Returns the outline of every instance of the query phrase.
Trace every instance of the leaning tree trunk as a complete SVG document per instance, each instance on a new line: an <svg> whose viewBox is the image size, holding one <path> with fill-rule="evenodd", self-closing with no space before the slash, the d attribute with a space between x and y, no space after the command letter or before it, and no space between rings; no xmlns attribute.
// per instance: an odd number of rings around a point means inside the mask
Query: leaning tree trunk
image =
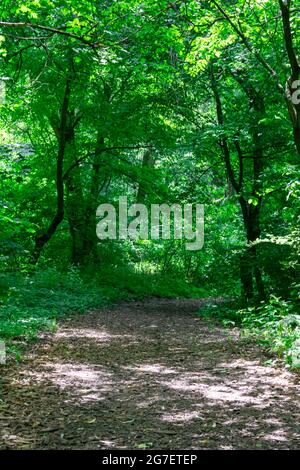
<svg viewBox="0 0 300 470"><path fill-rule="evenodd" d="M57 229L64 217L64 190L63 167L66 144L67 118L71 89L71 82L69 77L66 82L65 91L61 110L59 127L58 129L59 133L58 138L58 150L56 164L56 212L48 228L40 235L36 236L35 241L35 245L31 259L32 264L36 264L38 261L44 247L50 240L55 233Z"/></svg>

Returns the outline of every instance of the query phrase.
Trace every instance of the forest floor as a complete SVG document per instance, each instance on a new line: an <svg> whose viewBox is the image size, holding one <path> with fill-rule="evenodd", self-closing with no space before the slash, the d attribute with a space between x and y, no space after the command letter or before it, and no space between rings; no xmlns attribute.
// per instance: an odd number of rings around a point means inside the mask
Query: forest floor
<svg viewBox="0 0 300 470"><path fill-rule="evenodd" d="M241 338L238 329L226 329L195 316L206 300L179 300L154 299L146 301L124 302L113 307L93 312L62 322L54 335L42 335L19 364L9 364L4 367L0 392L0 449L253 449L300 449L300 411L299 384L298 377L281 366L267 365L268 357L258 346Z"/></svg>

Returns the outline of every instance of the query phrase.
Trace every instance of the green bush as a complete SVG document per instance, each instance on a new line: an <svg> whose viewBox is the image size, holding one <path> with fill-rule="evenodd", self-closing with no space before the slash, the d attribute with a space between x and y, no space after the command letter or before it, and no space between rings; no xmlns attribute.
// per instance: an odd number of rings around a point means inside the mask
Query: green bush
<svg viewBox="0 0 300 470"><path fill-rule="evenodd" d="M257 338L259 342L285 359L288 363L294 367L300 367L299 361L297 358L296 349L297 340L300 340L300 316L296 314L294 302L284 300L275 296L271 296L270 301L261 303L257 308L251 307L239 311L242 325L246 333Z"/></svg>
<svg viewBox="0 0 300 470"><path fill-rule="evenodd" d="M144 268L137 269L131 268L120 268L116 269L108 268L102 270L97 276L97 280L102 287L112 286L117 291L120 298L128 297L129 298L142 298L151 296L155 297L180 298L202 297L207 294L205 290L194 286L182 279L174 277L170 275L148 271Z"/></svg>
<svg viewBox="0 0 300 470"><path fill-rule="evenodd" d="M98 308L107 303L109 297L105 291L96 286L96 284L90 285L88 290L80 276L78 271L72 270L66 273L59 273L53 269L49 269L45 271L39 271L31 276L27 276L15 275L14 277L9 276L4 283L4 275L2 275L2 286L5 285L5 294L2 295L2 301L0 307L0 338L11 339L23 337L26 339L33 338L39 330L54 330L56 319L73 312L82 312L91 308Z"/></svg>
<svg viewBox="0 0 300 470"><path fill-rule="evenodd" d="M235 302L228 302L221 305L209 305L198 314L210 318L214 318L221 322L224 326L233 326L237 325L241 327L244 337L253 338L260 344L269 350L274 352L285 359L286 362L295 368L300 368L300 316L298 313L297 298L290 301L284 300L275 296L271 296L269 300L265 302L261 302L259 306L249 306L241 308L241 305Z"/></svg>

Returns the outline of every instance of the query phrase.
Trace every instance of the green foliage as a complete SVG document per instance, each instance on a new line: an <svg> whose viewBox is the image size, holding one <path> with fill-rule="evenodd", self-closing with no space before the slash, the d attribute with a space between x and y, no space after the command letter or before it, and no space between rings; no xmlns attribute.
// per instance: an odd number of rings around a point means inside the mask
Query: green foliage
<svg viewBox="0 0 300 470"><path fill-rule="evenodd" d="M22 338L29 339L34 338L39 330L51 330L55 329L57 319L74 312L81 313L90 308L98 308L105 304L108 300L108 293L91 284L88 292L86 286L76 270L71 270L66 273L59 273L53 269L49 269L46 271L39 271L31 276L25 276L19 275L9 276L1 275L1 282L2 299L0 307L0 337L8 339Z"/></svg>
<svg viewBox="0 0 300 470"><path fill-rule="evenodd" d="M292 367L299 368L300 366L298 346L300 337L300 316L295 309L295 304L290 301L286 301L272 295L269 301L261 304L259 307L252 307L239 311L240 318L246 334L253 336L258 339L259 343L278 354L279 356L284 358Z"/></svg>
<svg viewBox="0 0 300 470"><path fill-rule="evenodd" d="M57 320L71 315L83 313L92 309L99 309L104 306L115 301L140 299L151 296L172 298L202 296L204 292L178 279L131 268L105 269L99 273L80 273L78 269L73 268L65 272L59 272L55 269L49 268L45 270L39 270L32 275L2 274L0 278L0 339L8 341L9 349L15 356L19 354L18 343L35 339L39 331L55 331Z"/></svg>
<svg viewBox="0 0 300 470"><path fill-rule="evenodd" d="M227 302L223 304L213 304L200 311L198 314L207 318L215 319L225 326L229 327L238 326L242 328L243 336L256 341L269 351L275 353L284 359L291 367L300 368L300 352L299 348L300 338L300 321L299 308L295 302L287 301L272 295L267 302L262 302L257 306L249 306L243 307L237 302Z"/></svg>
<svg viewBox="0 0 300 470"><path fill-rule="evenodd" d="M56 319L71 312L80 312L119 299L141 298L147 295L169 297L196 296L246 297L255 306L238 313L240 308L225 306L213 308L211 314L226 322L237 322L245 327L272 342L276 350L291 362L297 333L289 331L281 319L297 310L299 285L299 210L299 130L294 126L299 120L299 107L287 106L285 89L292 71L291 57L296 56L300 45L298 10L291 7L289 18L292 35L292 51L287 52L291 40L284 37L278 3L270 0L209 2L194 0L188 2L147 0L89 2L84 0L17 0L3 4L0 31L0 297L0 334L8 338L32 337L41 329L54 329ZM125 194L130 203L143 202L148 208L153 203L203 203L205 207L205 245L200 252L187 252L181 240L98 241L95 231L97 206L103 202L114 204Z"/></svg>
<svg viewBox="0 0 300 470"><path fill-rule="evenodd" d="M100 272L96 277L99 282L100 286L110 286L119 292L119 297L123 298L125 292L128 298L144 298L148 296L174 298L185 298L202 297L207 295L207 291L192 285L192 284L168 274L152 272L145 267L137 267L133 268L123 268L113 269L107 268Z"/></svg>

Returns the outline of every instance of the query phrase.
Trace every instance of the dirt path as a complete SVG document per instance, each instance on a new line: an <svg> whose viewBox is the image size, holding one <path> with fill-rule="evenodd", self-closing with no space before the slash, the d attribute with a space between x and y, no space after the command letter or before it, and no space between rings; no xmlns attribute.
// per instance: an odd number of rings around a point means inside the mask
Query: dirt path
<svg viewBox="0 0 300 470"><path fill-rule="evenodd" d="M124 303L113 308L88 314L63 323L54 336L41 339L22 363L12 368L7 366L2 369L4 373L0 406L0 449L84 449L140 448L159 449L291 449L300 448L300 409L299 386L294 375L282 369L265 365L266 358L258 348L239 339L237 331L225 330L208 324L194 315L204 301L176 300L155 300Z"/></svg>

